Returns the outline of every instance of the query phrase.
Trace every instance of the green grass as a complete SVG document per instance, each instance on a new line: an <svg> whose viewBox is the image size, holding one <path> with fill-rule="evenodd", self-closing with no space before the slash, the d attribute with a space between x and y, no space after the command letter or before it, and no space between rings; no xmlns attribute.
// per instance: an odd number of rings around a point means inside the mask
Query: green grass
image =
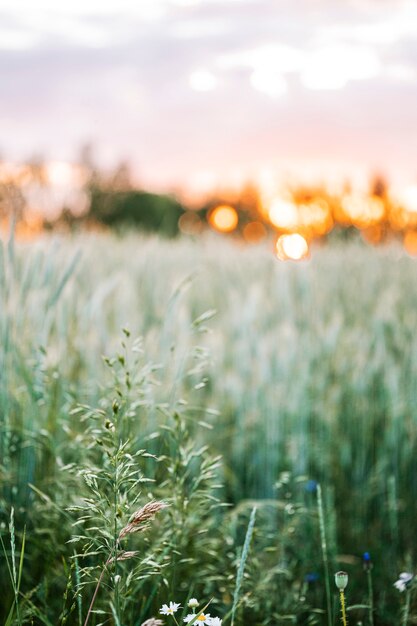
<svg viewBox="0 0 417 626"><path fill-rule="evenodd" d="M0 499L2 530L7 553L9 511L14 507L17 546L27 526L19 620L34 618L79 624L100 564L92 555L71 564L74 546L65 542L75 533L69 508L83 493L79 471L106 471L106 461L96 445L102 435L94 430L97 415L111 415L115 398L124 410L117 435L135 451L145 449L159 458L139 457L140 474L156 481L151 493L172 499L172 511L148 546L157 561L145 563L114 610L129 617L128 626L149 615L176 590L213 598L217 614L227 614L233 603L234 577L252 507L257 504L257 524L245 574L239 616L243 623L288 623L296 615L300 623L327 624L325 586L315 494L305 488L309 478L322 485L329 565L349 571L352 603L367 605L367 578L360 563L365 550L373 554L376 624L398 622L401 596L391 587L399 572L416 564L415 507L417 492L417 288L417 264L395 247L374 250L355 244L317 249L308 263L278 263L267 249L237 247L215 239L167 242L137 237L90 236L0 247ZM4 620L16 599L12 585L1 601ZM318 571L320 583L306 587L304 575ZM198 507L187 509L191 492L198 494ZM215 505L214 497L234 505L230 509ZM131 334L122 347L123 327ZM110 367L103 362L102 355L110 356ZM99 531L104 538L107 531L104 522ZM356 616L366 622L365 609ZM141 486L144 502L149 488ZM7 580L5 561L0 574Z"/></svg>

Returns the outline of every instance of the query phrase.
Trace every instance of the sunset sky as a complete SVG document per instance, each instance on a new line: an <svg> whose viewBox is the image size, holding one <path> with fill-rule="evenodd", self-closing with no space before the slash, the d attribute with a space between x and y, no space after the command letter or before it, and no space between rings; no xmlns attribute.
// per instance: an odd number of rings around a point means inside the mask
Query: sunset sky
<svg viewBox="0 0 417 626"><path fill-rule="evenodd" d="M277 175L326 180L344 176L365 177L379 171L394 179L417 182L417 2L408 0L76 0L2 0L0 7L0 155L7 160L19 161L38 155L58 161L76 159L82 144L93 143L98 162L108 166L122 159L129 160L136 178L144 184L162 188L207 188L220 184L236 184L249 179L266 184Z"/></svg>

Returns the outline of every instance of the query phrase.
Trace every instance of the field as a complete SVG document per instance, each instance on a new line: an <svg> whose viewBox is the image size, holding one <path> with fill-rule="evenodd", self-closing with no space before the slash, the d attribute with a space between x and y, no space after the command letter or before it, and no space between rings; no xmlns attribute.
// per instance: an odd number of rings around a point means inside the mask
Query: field
<svg viewBox="0 0 417 626"><path fill-rule="evenodd" d="M338 570L348 571L347 603L350 624L387 625L417 622L417 610L410 592L400 593L393 585L401 571L414 571L416 559L415 527L417 487L417 265L396 246L373 249L354 243L314 249L310 262L279 263L266 248L233 246L216 239L164 241L136 236L86 235L2 246L0 269L0 463L1 581L0 620L9 624L83 624L99 575L107 562L89 623L138 626L158 612L163 603L196 597L227 624L339 624L338 591L332 576ZM170 505L158 513L146 532L125 537L122 548L139 554L120 559L118 537L133 512L154 499ZM373 567L361 557L367 551L371 555Z"/></svg>

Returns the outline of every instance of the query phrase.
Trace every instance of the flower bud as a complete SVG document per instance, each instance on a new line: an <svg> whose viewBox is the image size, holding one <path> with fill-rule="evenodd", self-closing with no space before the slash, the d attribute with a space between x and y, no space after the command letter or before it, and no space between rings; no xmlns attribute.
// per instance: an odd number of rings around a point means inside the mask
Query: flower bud
<svg viewBox="0 0 417 626"><path fill-rule="evenodd" d="M196 598L191 598L188 602L188 607L191 608L196 609L194 608L198 607L199 603Z"/></svg>
<svg viewBox="0 0 417 626"><path fill-rule="evenodd" d="M348 583L348 575L345 571L340 571L335 574L335 583L339 590L341 591L345 589Z"/></svg>

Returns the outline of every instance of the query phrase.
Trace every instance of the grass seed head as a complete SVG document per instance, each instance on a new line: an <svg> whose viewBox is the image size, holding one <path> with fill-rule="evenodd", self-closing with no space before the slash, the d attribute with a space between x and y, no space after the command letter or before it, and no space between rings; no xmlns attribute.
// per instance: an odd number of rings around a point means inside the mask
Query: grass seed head
<svg viewBox="0 0 417 626"><path fill-rule="evenodd" d="M122 561L127 560L133 558L139 554L139 551L121 551L117 556L117 561ZM110 564L114 562L115 559L116 558L112 557L108 559L107 564Z"/></svg>
<svg viewBox="0 0 417 626"><path fill-rule="evenodd" d="M157 513L167 507L167 504L163 502L151 501L143 506L142 508L135 512L129 522L121 531L119 535L119 540L131 533L144 531L149 527L149 523Z"/></svg>

